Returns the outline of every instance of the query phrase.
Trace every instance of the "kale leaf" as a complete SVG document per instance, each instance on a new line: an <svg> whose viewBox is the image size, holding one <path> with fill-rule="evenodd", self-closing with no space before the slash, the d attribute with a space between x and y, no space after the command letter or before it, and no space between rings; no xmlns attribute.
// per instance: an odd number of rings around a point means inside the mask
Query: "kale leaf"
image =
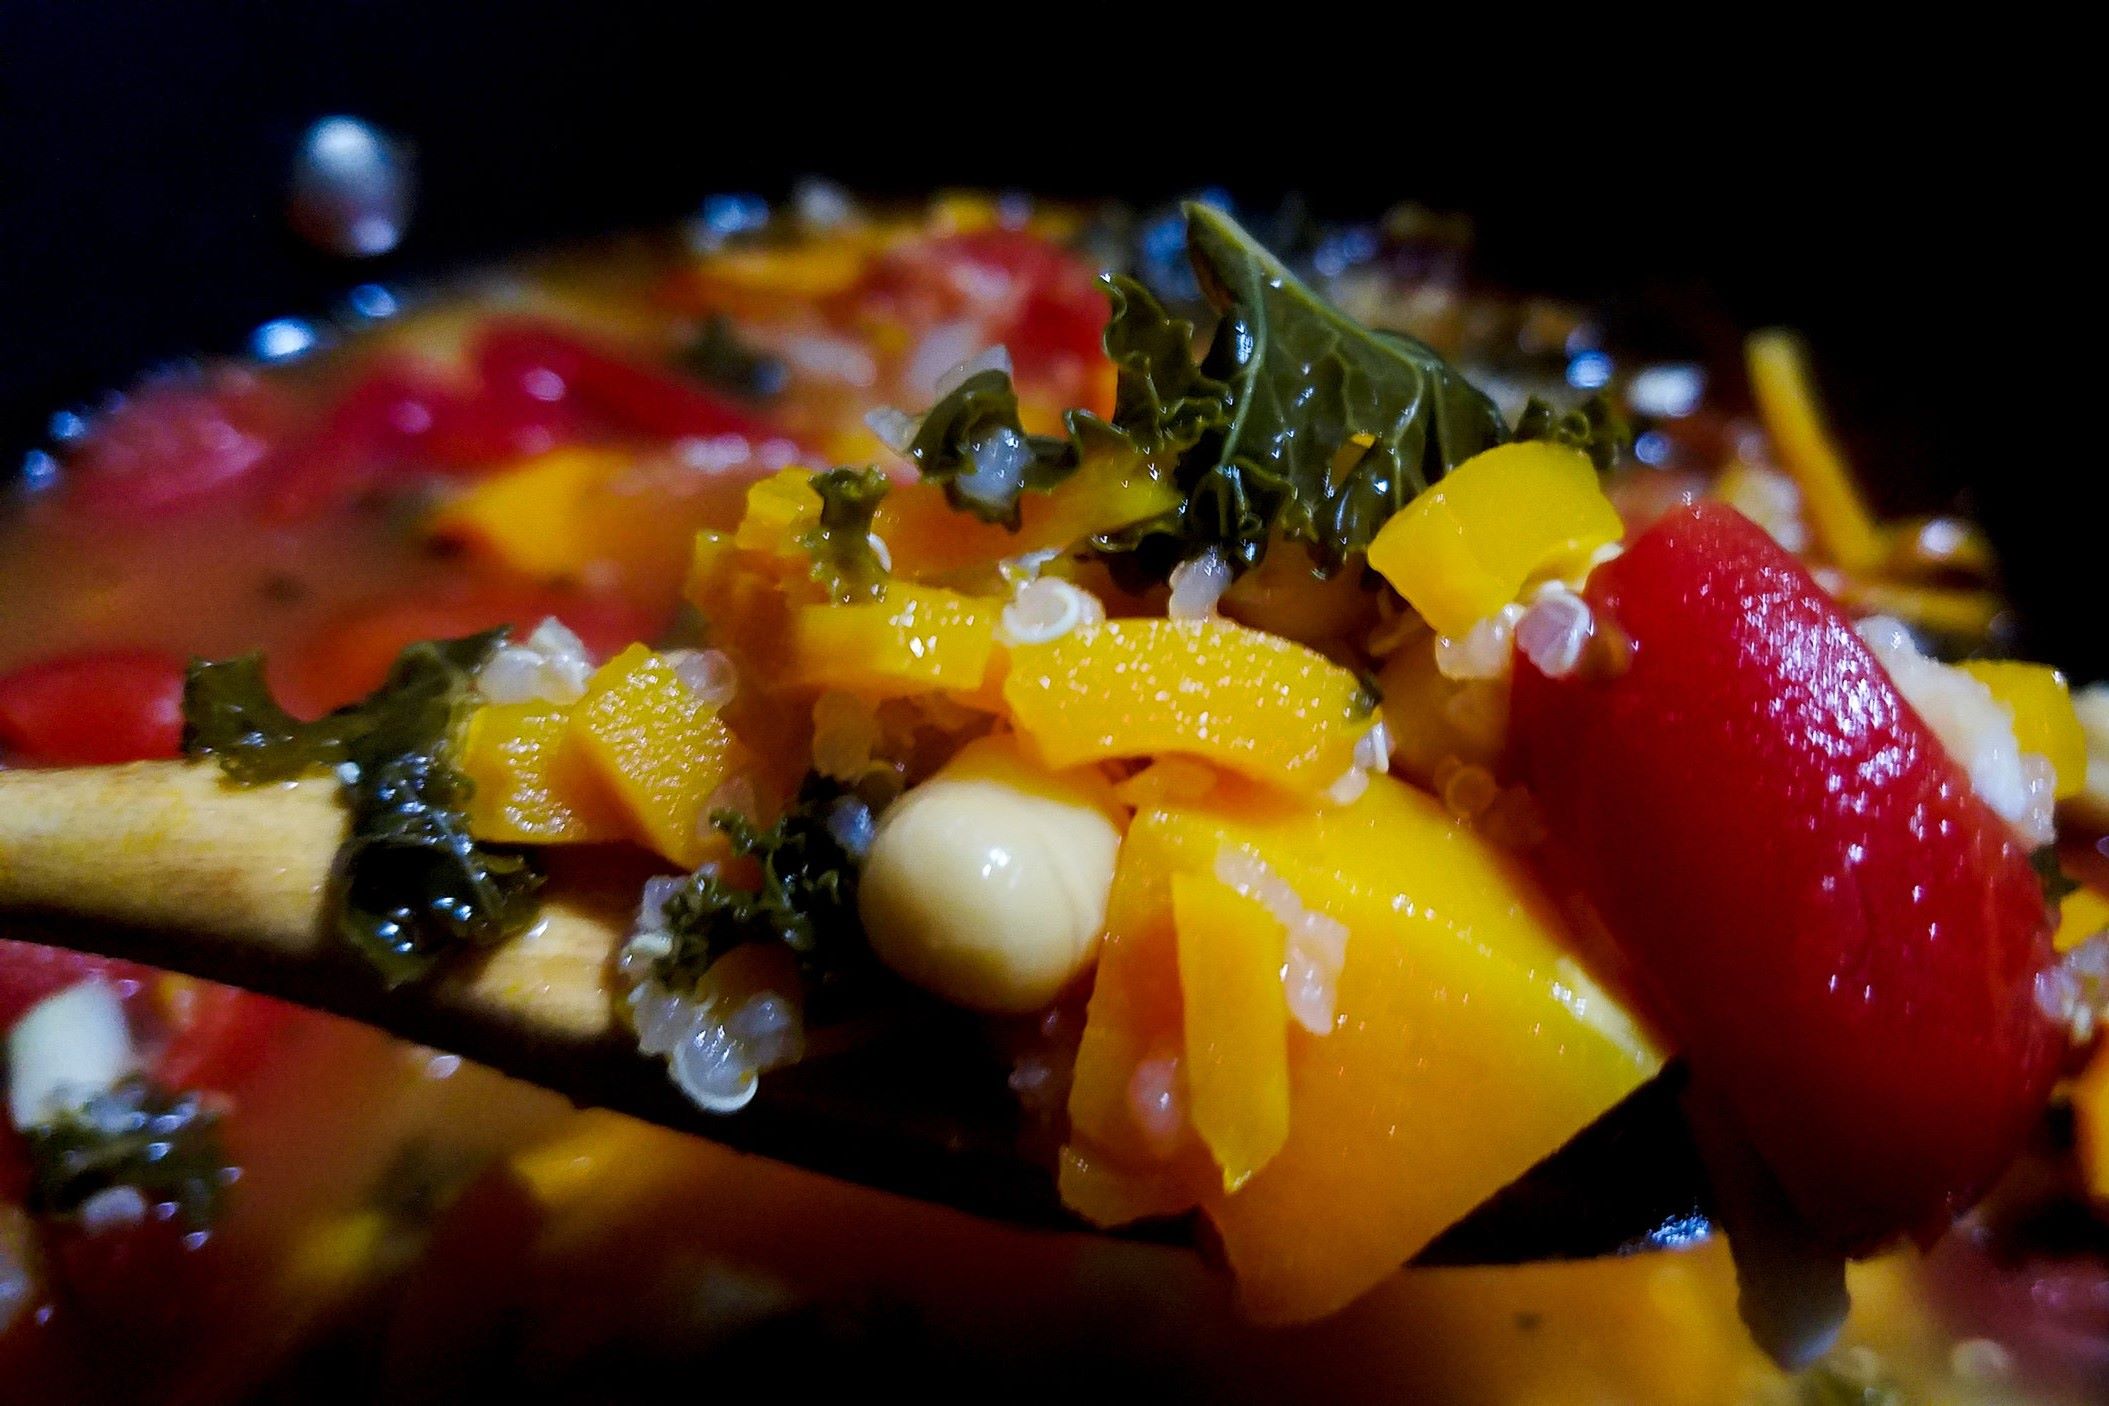
<svg viewBox="0 0 2109 1406"><path fill-rule="evenodd" d="M2030 852L2030 861L2041 886L2045 903L2055 914L2057 906L2065 897L2082 887L2063 871L2055 845L2044 845Z"/></svg>
<svg viewBox="0 0 2109 1406"><path fill-rule="evenodd" d="M1513 437L1518 441L1541 440L1561 444L1587 453L1599 471L1608 471L1633 442L1630 429L1612 399L1599 392L1563 413L1533 395L1519 416Z"/></svg>
<svg viewBox="0 0 2109 1406"><path fill-rule="evenodd" d="M762 878L758 889L741 889L715 874L699 872L664 902L662 924L674 941L673 951L657 963L657 976L672 989L691 989L721 955L746 943L781 943L794 954L810 990L816 993L849 985L876 973L856 910L860 855L848 846L887 798L881 782L853 787L815 773L808 775L792 805L765 831L731 811L713 813L712 822L727 835L737 853L756 862Z"/></svg>
<svg viewBox="0 0 2109 1406"><path fill-rule="evenodd" d="M1026 490L1047 491L1068 477L1081 462L1081 450L1074 438L1028 434L1021 425L1016 394L1007 372L988 368L969 377L925 414L906 452L924 477L942 484L952 508L1016 529L1020 519L1019 497ZM1084 412L1071 412L1072 423L1095 420Z"/></svg>
<svg viewBox="0 0 2109 1406"><path fill-rule="evenodd" d="M214 757L231 780L251 786L333 767L343 776L352 823L333 866L332 914L339 933L374 963L392 985L421 975L452 945L490 945L523 931L534 920L540 876L523 851L478 843L469 835L464 809L474 784L451 764L456 739L473 704L473 676L504 637L502 629L456 640L419 643L402 650L382 687L367 699L309 723L293 718L270 697L259 656L193 664L185 680L185 753Z"/></svg>
<svg viewBox="0 0 2109 1406"><path fill-rule="evenodd" d="M150 1205L173 1201L193 1230L209 1227L220 1208L228 1164L217 1135L216 1117L194 1092L171 1096L136 1075L89 1099L86 1104L24 1130L33 1173L33 1207L42 1214L71 1216L96 1194L122 1186L135 1187Z"/></svg>
<svg viewBox="0 0 2109 1406"><path fill-rule="evenodd" d="M1142 554L1152 575L1213 545L1240 570L1257 562L1275 536L1308 543L1321 568L1337 568L1411 498L1466 459L1509 438L1495 405L1424 344L1403 335L1367 330L1328 305L1227 216L1205 205L1186 206L1188 251L1203 294L1221 317L1205 357L1195 360L1191 325L1170 315L1142 285L1123 276L1106 280L1112 309L1103 345L1118 374L1111 422L1073 410L1064 436L1029 435L1022 429L1009 376L993 369L971 377L929 411L907 451L924 475L943 483L953 507L1016 527L1022 492L1053 488L1094 452L1122 452L1152 463L1183 490L1180 509L1097 540L1103 552Z"/></svg>
<svg viewBox="0 0 2109 1406"><path fill-rule="evenodd" d="M812 476L810 485L823 501L818 524L804 533L799 541L813 558L812 577L823 585L835 602L845 604L883 598L888 572L872 542L872 525L876 510L890 488L885 474L875 466L861 470L842 467Z"/></svg>
<svg viewBox="0 0 2109 1406"><path fill-rule="evenodd" d="M781 359L756 351L741 339L731 319L721 313L711 315L695 338L679 350L675 361L681 368L722 389L751 400L765 400L780 394L788 382L788 370Z"/></svg>
<svg viewBox="0 0 2109 1406"><path fill-rule="evenodd" d="M1327 304L1224 213L1209 206L1187 206L1189 252L1205 297L1222 317L1201 369L1228 385L1231 413L1226 427L1199 447L1210 462L1191 478L1188 529L1225 533L1215 539L1237 564L1256 563L1268 540L1251 525L1262 520L1281 537L1307 542L1321 566L1337 567L1349 553L1365 548L1391 514L1462 461L1507 439L1507 428L1494 404L1430 348L1408 336L1366 329ZM1194 506L1218 505L1197 523Z"/></svg>
<svg viewBox="0 0 2109 1406"><path fill-rule="evenodd" d="M1089 459L1103 455L1158 463L1161 472L1171 473L1179 457L1228 416L1225 387L1202 374L1194 360L1192 325L1170 316L1146 287L1130 278L1114 275L1103 282L1113 309L1101 340L1117 374L1113 423L1078 409L1065 415L1066 436L1036 435L1024 431L1011 378L1001 370L985 370L968 378L927 412L906 452L925 478L942 483L953 508L1016 529L1023 492L1052 490ZM1126 529L1123 540L1155 532L1177 532L1177 513L1168 520Z"/></svg>

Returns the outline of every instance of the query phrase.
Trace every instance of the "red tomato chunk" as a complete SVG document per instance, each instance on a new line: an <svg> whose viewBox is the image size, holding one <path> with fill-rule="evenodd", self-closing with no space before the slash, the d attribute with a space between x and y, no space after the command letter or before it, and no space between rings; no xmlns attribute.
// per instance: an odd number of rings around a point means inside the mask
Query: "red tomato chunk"
<svg viewBox="0 0 2109 1406"><path fill-rule="evenodd" d="M181 750L183 663L175 657L146 651L111 651L58 657L0 676L0 750L18 761L41 765L93 765L172 757Z"/></svg>
<svg viewBox="0 0 2109 1406"><path fill-rule="evenodd" d="M1519 660L1512 723L1522 769L1545 806L1553 833L1697 1072L1712 1080L1802 1213L1844 1249L1868 1250L1901 1231L1935 1234L2006 1166L2041 1113L2067 1043L2033 998L2036 974L2051 961L2050 924L2030 860L1804 568L1745 518L1721 506L1674 510L1589 581L1590 603L1630 644L1626 668L1550 681Z"/></svg>

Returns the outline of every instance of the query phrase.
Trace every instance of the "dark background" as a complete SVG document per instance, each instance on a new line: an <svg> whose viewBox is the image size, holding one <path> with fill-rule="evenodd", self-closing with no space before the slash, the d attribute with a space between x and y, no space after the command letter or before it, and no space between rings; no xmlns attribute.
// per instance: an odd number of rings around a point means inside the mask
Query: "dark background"
<svg viewBox="0 0 2109 1406"><path fill-rule="evenodd" d="M1503 279L1652 310L1703 305L1743 325L1783 321L1807 330L1857 458L1893 507L1934 507L1965 493L2002 542L2030 648L2090 677L2109 666L2083 585L2097 573L2096 515L2076 497L2094 477L2083 303L2098 296L2080 210L2085 185L2062 174L2061 125L2023 92L1990 101L2002 60L1988 51L1943 67L1897 53L1839 55L1827 34L1796 46L1831 63L1780 65L1731 34L1658 54L1598 35L1569 41L1523 30L1479 44L1334 20L1308 58L1284 35L1233 35L1218 58L1198 18L1162 35L1020 9L941 23L903 11L890 31L851 35L834 11L547 4L235 3L171 5L0 0L0 464L34 444L49 413L187 351L233 349L266 317L325 310L350 283L425 274L564 236L679 217L716 189L779 190L809 172L882 193L959 183L1156 199L1215 183L1260 200L1299 188L1323 214L1370 215L1402 196L1476 215L1484 270ZM333 111L362 115L416 143L421 197L408 241L385 260L353 266L306 251L280 218L288 156L307 123Z"/></svg>

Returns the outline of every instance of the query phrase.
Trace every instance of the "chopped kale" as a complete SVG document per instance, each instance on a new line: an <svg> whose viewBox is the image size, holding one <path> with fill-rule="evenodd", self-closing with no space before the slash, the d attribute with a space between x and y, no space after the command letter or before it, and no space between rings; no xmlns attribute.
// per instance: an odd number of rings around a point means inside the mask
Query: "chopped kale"
<svg viewBox="0 0 2109 1406"><path fill-rule="evenodd" d="M930 410L908 451L924 475L943 483L954 507L1015 526L1021 493L1052 488L1093 452L1124 452L1156 464L1184 491L1185 503L1172 513L1099 540L1102 552L1144 554L1152 574L1210 547L1219 547L1239 570L1257 562L1275 537L1306 542L1322 568L1336 568L1367 543L1400 506L1466 458L1509 437L1494 404L1426 346L1406 336L1365 329L1331 307L1225 214L1204 205L1186 207L1188 252L1202 292L1221 318L1206 355L1196 362L1190 325L1170 316L1142 284L1119 276L1107 282L1114 307L1103 344L1118 373L1112 422L1072 411L1066 437L1026 435L1008 377L998 370L974 375Z"/></svg>
<svg viewBox="0 0 2109 1406"><path fill-rule="evenodd" d="M2054 911L2062 899L2082 887L2062 870L2055 845L2044 845L2031 852L2031 863L2041 883L2045 904Z"/></svg>
<svg viewBox="0 0 2109 1406"><path fill-rule="evenodd" d="M1020 422L1017 398L1008 373L991 368L968 377L924 416L906 452L925 478L942 483L952 508L1016 529L1022 492L1049 490L1068 477L1082 460L1071 438L1026 434ZM1072 420L1091 418L1077 413Z"/></svg>
<svg viewBox="0 0 2109 1406"><path fill-rule="evenodd" d="M882 598L888 572L871 540L874 515L890 486L884 472L874 466L861 470L840 467L813 476L809 483L823 501L818 524L801 536L801 544L813 558L812 575L837 603L845 604Z"/></svg>
<svg viewBox="0 0 2109 1406"><path fill-rule="evenodd" d="M679 350L675 361L681 368L719 388L750 400L766 400L780 394L788 382L788 370L781 359L756 351L741 339L731 319L723 314L713 314L693 340Z"/></svg>
<svg viewBox="0 0 2109 1406"><path fill-rule="evenodd" d="M1600 471L1608 471L1632 444L1631 430L1610 398L1597 393L1563 413L1536 397L1530 398L1516 423L1514 438L1518 440L1545 440L1584 451Z"/></svg>
<svg viewBox="0 0 2109 1406"><path fill-rule="evenodd" d="M673 951L656 965L660 981L674 989L692 988L715 961L733 948L750 943L779 943L792 950L810 990L816 994L856 984L876 972L857 913L857 886L862 854L852 849L858 833L890 796L883 781L851 787L815 773L807 777L796 799L767 830L759 830L738 814L718 811L712 818L740 855L756 862L761 876L759 888L741 888L712 873L697 873L664 903L663 925L674 941Z"/></svg>
<svg viewBox="0 0 2109 1406"><path fill-rule="evenodd" d="M228 1165L217 1134L216 1118L195 1093L169 1094L134 1076L52 1120L25 1131L34 1177L32 1193L34 1208L45 1215L72 1216L97 1193L126 1186L139 1190L149 1204L173 1202L192 1229L210 1226L221 1206Z"/></svg>
<svg viewBox="0 0 2109 1406"><path fill-rule="evenodd" d="M186 754L214 757L231 780L253 785L334 767L344 779L352 824L334 866L332 898L337 929L394 983L417 977L453 945L489 945L522 931L533 921L540 876L522 851L475 842L463 814L473 784L451 764L453 747L471 706L474 673L502 640L502 630L466 638L413 645L399 654L384 685L366 700L309 723L293 718L271 698L257 655L220 663L195 662L187 675L184 704Z"/></svg>

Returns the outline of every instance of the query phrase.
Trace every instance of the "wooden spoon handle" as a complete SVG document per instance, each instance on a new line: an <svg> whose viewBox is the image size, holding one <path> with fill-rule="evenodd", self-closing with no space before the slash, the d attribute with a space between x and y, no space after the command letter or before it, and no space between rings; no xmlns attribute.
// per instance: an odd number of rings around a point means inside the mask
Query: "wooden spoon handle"
<svg viewBox="0 0 2109 1406"><path fill-rule="evenodd" d="M335 781L320 777L256 787L234 787L209 763L152 762L105 768L0 771L0 912L36 919L39 938L131 956L150 964L230 982L427 1038L435 1021L487 1024L520 1037L590 1045L617 1032L609 968L627 922L620 910L566 896L551 897L536 928L414 989L387 994L378 977L330 930L326 901L334 857L347 823Z"/></svg>

